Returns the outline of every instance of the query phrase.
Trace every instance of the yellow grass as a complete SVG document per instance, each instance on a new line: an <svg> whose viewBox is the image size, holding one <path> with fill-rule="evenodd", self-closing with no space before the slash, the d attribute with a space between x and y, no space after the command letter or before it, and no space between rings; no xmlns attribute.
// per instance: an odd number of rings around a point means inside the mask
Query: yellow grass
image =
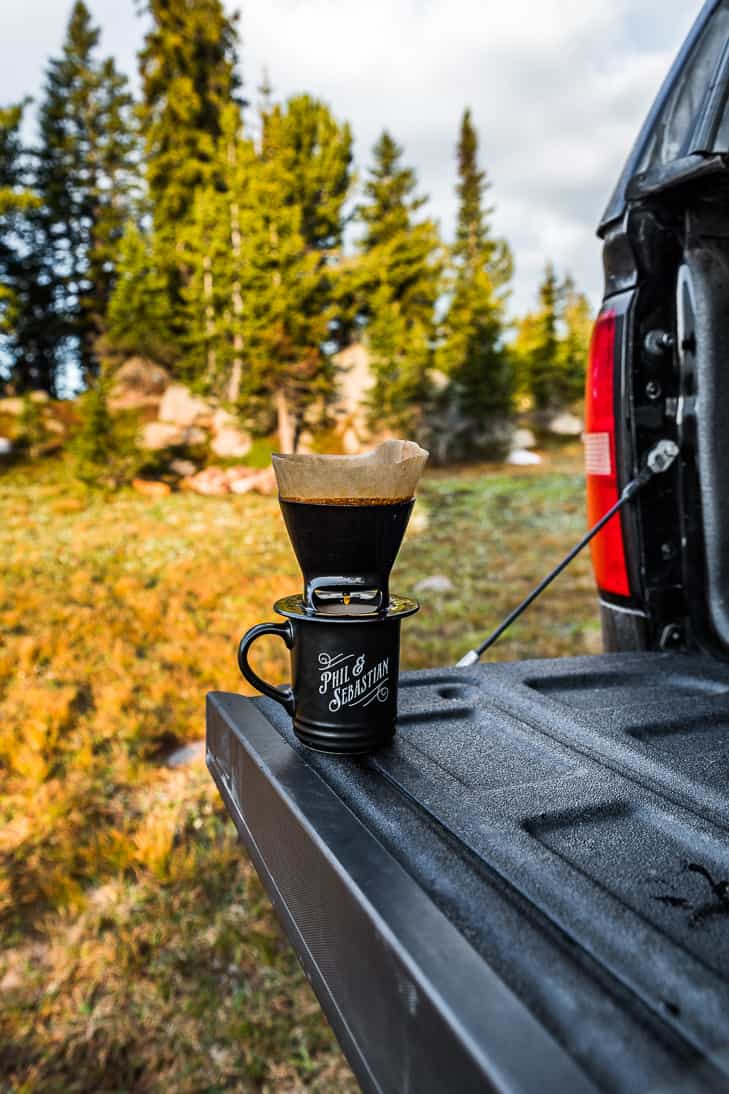
<svg viewBox="0 0 729 1094"><path fill-rule="evenodd" d="M0 481L0 707L0 992L0 1073L8 1091L355 1090L356 1086L227 819L201 760L171 771L162 760L174 745L202 737L205 693L211 689L245 690L234 664L235 642L248 625L270 617L272 599L297 590L300 581L274 498L199 499L182 493L154 503L127 490L111 498L81 492L64 478L61 466L8 471ZM428 475L393 581L395 590L409 594L418 580L436 573L451 576L454 594L427 594L422 612L404 627L403 658L406 667L451 663L510 608L577 537L584 524L577 450L554 457L545 468L518 472L488 467ZM587 561L582 560L493 653L513 657L595 652L599 644L594 594ZM280 681L286 674L283 645L272 639L256 662L263 674Z"/></svg>

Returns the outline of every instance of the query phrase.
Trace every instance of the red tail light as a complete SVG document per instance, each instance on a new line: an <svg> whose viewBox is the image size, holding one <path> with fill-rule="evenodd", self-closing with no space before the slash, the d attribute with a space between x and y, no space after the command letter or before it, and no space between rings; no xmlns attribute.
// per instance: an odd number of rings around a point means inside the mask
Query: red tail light
<svg viewBox="0 0 729 1094"><path fill-rule="evenodd" d="M585 459L588 523L592 525L619 499L616 461L615 422L614 358L616 334L616 312L607 309L598 316L593 332L587 371L585 409ZM591 544L592 559L596 581L600 590L626 597L631 595L626 566L621 519L619 514L612 518Z"/></svg>

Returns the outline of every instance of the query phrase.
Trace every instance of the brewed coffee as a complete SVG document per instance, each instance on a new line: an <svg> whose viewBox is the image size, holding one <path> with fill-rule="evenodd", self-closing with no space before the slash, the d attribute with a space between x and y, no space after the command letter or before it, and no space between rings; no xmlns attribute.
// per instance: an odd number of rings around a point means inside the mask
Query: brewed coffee
<svg viewBox="0 0 729 1094"><path fill-rule="evenodd" d="M414 490L428 454L411 442L387 442L367 457L273 456L279 487L279 500L289 537L304 577L304 595L280 599L274 607L286 622L261 624L250 629L240 642L238 660L242 675L260 691L284 705L292 717L296 734L308 747L339 754L368 753L390 740L396 728L400 621L418 610L418 602L390 596L389 578L414 505ZM250 645L263 634L282 636L292 655L292 687L277 688L265 682L251 669L247 658Z"/></svg>

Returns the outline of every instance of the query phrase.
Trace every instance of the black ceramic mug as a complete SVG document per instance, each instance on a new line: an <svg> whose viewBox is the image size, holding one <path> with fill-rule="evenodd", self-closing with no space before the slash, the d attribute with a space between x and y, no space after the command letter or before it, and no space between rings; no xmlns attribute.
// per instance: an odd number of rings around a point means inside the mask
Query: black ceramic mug
<svg viewBox="0 0 729 1094"><path fill-rule="evenodd" d="M292 596L277 602L274 609L286 619L281 623L263 623L253 627L243 636L239 645L238 662L242 675L257 690L282 704L292 718L295 732L302 742L315 750L342 755L367 754L389 742L395 732L399 667L400 624L402 619L419 610L416 601L393 597L386 611L358 615L344 614L341 606L328 614L307 610L302 596ZM291 652L292 686L276 687L261 679L248 663L248 652L253 642L264 634L282 637Z"/></svg>

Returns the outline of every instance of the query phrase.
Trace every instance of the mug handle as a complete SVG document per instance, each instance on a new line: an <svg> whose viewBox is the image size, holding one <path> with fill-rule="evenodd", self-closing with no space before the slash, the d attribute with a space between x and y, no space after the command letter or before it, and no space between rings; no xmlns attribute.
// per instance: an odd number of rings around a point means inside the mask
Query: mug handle
<svg viewBox="0 0 729 1094"><path fill-rule="evenodd" d="M292 717L294 713L294 694L291 686L277 687L268 683L260 678L252 669L247 658L249 648L256 639L264 635L276 635L283 639L288 649L292 648L294 637L293 628L290 621L286 619L285 623L264 623L256 625L249 629L241 639L238 650L238 663L241 674L250 684L263 694L273 699L281 704Z"/></svg>

